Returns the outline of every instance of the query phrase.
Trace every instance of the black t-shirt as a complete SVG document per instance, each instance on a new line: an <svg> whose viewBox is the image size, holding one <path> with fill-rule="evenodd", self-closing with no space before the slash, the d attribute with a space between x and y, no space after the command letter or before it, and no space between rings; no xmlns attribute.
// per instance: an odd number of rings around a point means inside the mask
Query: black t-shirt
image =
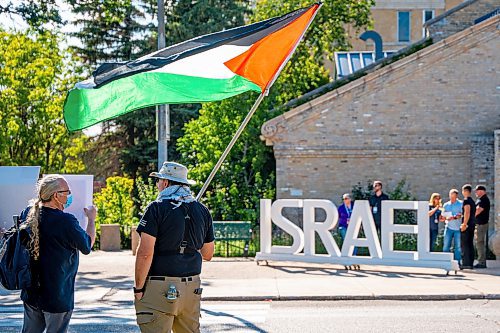
<svg viewBox="0 0 500 333"><path fill-rule="evenodd" d="M372 207L372 211L375 223L378 229L381 225L381 202L384 200L389 200L389 197L384 193L382 193L379 197L375 194L372 195L369 199L370 206Z"/></svg>
<svg viewBox="0 0 500 333"><path fill-rule="evenodd" d="M139 233L146 233L156 238L154 250L153 261L148 275L153 276L168 276L179 277L197 275L201 273L202 258L198 251L203 247L204 243L208 243L214 241L214 235L212 219L208 209L199 202L182 203L171 200L163 200L161 201L154 201L148 205L137 229ZM187 247L186 253L182 254L176 252L184 239L184 235L186 235Z"/></svg>
<svg viewBox="0 0 500 333"><path fill-rule="evenodd" d="M22 291L21 299L30 305L35 306L46 312L59 313L74 310L74 285L79 263L79 251L85 254L89 254L91 250L91 240L89 236L80 226L77 220L73 215L60 210L42 206L40 213L39 234L39 258L38 265L32 267L32 271L37 273L39 288L34 287ZM26 216L23 211L22 216Z"/></svg>
<svg viewBox="0 0 500 333"><path fill-rule="evenodd" d="M468 226L476 224L475 223L475 217L476 207L474 201L473 202L472 198L468 197L467 199L463 201L462 212L462 220L463 222L464 214L464 210L465 206L470 206L470 217L468 222Z"/></svg>
<svg viewBox="0 0 500 333"><path fill-rule="evenodd" d="M490 201L486 194L479 198L478 198L476 202L476 206L479 207L483 208L482 212L476 216L476 222L479 226L480 225L488 224L490 211Z"/></svg>

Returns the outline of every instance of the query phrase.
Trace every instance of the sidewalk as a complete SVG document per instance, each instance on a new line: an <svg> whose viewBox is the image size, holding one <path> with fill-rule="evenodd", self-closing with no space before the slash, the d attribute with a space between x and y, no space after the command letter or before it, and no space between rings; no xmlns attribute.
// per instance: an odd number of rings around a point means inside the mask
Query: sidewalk
<svg viewBox="0 0 500 333"><path fill-rule="evenodd" d="M213 301L231 300L244 301L271 300L360 300L387 299L410 300L445 300L468 299L500 299L500 261L488 261L488 269L459 271L457 275L453 273L447 276L443 270L433 269L375 266L362 266L360 271L345 270L342 266L277 262L270 262L268 266L259 266L250 258L215 258L209 262L204 262L202 274L203 299ZM130 304L133 300L132 290L135 258L130 251L110 252L96 251L87 256L80 255L80 266L76 284L75 302L81 306L104 304L109 305ZM0 290L3 305L20 304L19 295Z"/></svg>

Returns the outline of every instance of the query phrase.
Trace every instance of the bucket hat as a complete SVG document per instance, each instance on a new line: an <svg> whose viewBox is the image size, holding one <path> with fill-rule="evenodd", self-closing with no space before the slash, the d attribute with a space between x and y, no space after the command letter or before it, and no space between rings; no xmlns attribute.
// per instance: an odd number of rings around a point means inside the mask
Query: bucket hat
<svg viewBox="0 0 500 333"><path fill-rule="evenodd" d="M195 181L187 179L188 170L184 165L174 162L167 162L166 160L163 164L159 171L160 172L153 172L148 176L157 178L170 180L188 185L192 185L196 183Z"/></svg>

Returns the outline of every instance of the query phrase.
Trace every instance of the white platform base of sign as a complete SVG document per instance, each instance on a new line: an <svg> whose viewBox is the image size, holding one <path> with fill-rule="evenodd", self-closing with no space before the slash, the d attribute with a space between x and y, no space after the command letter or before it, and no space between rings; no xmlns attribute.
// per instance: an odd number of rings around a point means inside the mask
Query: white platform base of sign
<svg viewBox="0 0 500 333"><path fill-rule="evenodd" d="M273 254L257 252L254 260L258 263L265 261L283 261L307 263L328 264L333 264L345 266L355 266L364 265L410 267L427 268L444 269L446 272L455 271L455 273L459 270L459 266L456 260L447 261L427 260L414 261L408 260L403 261L389 258L383 259L359 256L357 257L335 257L327 255L315 254L316 255L293 254Z"/></svg>

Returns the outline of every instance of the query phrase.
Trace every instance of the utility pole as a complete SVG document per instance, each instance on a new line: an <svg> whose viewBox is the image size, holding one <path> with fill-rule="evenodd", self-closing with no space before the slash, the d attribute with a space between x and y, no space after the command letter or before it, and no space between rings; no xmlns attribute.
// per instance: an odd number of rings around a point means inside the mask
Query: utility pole
<svg viewBox="0 0 500 333"><path fill-rule="evenodd" d="M170 138L170 114L168 105L158 105L156 108L156 120L158 148L158 170L162 167L163 162L168 160L168 142ZM165 37L165 11L164 0L158 0L158 50L165 48L166 44Z"/></svg>

